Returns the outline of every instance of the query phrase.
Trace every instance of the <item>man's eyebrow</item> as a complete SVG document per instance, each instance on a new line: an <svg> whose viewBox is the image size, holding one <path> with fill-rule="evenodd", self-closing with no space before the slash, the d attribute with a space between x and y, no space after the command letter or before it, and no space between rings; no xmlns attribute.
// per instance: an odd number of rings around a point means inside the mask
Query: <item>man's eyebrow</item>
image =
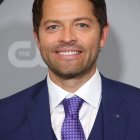
<svg viewBox="0 0 140 140"><path fill-rule="evenodd" d="M93 22L94 20L88 17L80 17L76 18L72 21L77 22L82 20L86 20L90 22ZM45 25L49 23L57 23L57 24L61 22L62 21L57 20L53 20L49 19L50 20L47 20L42 24Z"/></svg>
<svg viewBox="0 0 140 140"><path fill-rule="evenodd" d="M49 23L60 23L60 21L58 20L47 20L42 24L45 25Z"/></svg>
<svg viewBox="0 0 140 140"><path fill-rule="evenodd" d="M88 17L82 17L74 19L75 23L76 22L83 20L86 20L92 22L93 22L93 19L92 19Z"/></svg>

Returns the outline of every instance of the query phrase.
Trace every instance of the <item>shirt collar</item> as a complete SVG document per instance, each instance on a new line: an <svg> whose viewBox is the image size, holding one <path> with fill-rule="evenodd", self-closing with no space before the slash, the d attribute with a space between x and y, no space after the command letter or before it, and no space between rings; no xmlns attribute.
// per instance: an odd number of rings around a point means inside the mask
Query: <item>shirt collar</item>
<svg viewBox="0 0 140 140"><path fill-rule="evenodd" d="M80 97L87 103L96 108L98 108L100 102L101 96L101 77L97 68L96 71L94 75L82 86L75 92L73 93L69 93L71 92L66 91L60 87L58 86L53 82L51 80L49 76L49 74L48 73L47 80L48 88L50 104L50 110L51 112L61 103L63 99L68 97L68 98L72 96L76 96L75 95Z"/></svg>

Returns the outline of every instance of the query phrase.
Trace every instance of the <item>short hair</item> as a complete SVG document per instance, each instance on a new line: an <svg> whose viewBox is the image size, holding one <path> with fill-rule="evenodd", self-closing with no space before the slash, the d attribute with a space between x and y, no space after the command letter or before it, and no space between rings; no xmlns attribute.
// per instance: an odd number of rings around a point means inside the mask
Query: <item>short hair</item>
<svg viewBox="0 0 140 140"><path fill-rule="evenodd" d="M93 12L98 21L100 25L101 31L102 33L102 29L108 24L107 21L107 15L106 4L105 0L89 0L93 5ZM44 0L34 0L34 1L32 9L33 25L34 30L38 35L40 23L43 15L43 4Z"/></svg>

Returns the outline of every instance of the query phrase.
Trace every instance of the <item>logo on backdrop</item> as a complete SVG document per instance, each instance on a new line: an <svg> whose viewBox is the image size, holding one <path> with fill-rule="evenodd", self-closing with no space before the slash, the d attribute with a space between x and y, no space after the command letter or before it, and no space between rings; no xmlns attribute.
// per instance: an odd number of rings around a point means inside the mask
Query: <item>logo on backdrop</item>
<svg viewBox="0 0 140 140"><path fill-rule="evenodd" d="M34 44L33 46L32 41L16 41L9 47L8 54L8 58L11 64L16 67L21 68L32 68L38 66L47 67L43 60L42 59L40 55L40 52L39 52L37 47L36 46L34 50ZM3 4L4 0L0 0L0 7Z"/></svg>
<svg viewBox="0 0 140 140"><path fill-rule="evenodd" d="M3 4L1 3L5 0L0 0L0 4Z"/></svg>
<svg viewBox="0 0 140 140"><path fill-rule="evenodd" d="M37 47L36 48L35 52L31 51L33 50L32 48L31 41L16 41L18 42L14 42L10 47L8 51L8 56L9 60L13 66L14 65L15 67L22 68L31 68L35 67L39 65L43 67L46 67L46 65L43 61L41 57Z"/></svg>

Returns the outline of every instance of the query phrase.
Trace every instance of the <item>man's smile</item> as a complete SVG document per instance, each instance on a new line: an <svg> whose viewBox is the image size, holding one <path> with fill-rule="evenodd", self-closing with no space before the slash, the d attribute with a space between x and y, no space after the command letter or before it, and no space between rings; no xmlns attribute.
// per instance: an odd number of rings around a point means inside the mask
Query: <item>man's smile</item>
<svg viewBox="0 0 140 140"><path fill-rule="evenodd" d="M66 56L77 55L81 53L81 51L59 51L57 52L59 55Z"/></svg>

